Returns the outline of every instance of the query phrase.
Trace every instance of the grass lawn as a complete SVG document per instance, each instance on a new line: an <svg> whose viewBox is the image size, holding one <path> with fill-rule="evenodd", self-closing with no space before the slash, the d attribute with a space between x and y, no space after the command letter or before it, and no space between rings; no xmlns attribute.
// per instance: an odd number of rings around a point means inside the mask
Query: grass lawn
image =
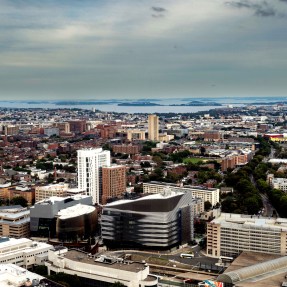
<svg viewBox="0 0 287 287"><path fill-rule="evenodd" d="M211 160L206 158L200 158L194 157L192 158L187 158L183 159L183 163L188 164L186 163L190 163L197 164L199 162L203 162L203 163L208 160Z"/></svg>

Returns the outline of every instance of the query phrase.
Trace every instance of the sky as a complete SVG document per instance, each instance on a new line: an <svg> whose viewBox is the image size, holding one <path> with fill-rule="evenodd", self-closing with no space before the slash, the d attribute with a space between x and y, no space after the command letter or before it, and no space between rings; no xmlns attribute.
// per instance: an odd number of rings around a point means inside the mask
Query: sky
<svg viewBox="0 0 287 287"><path fill-rule="evenodd" d="M223 97L264 96L287 96L287 0L41 0L0 0L0 100L87 99L136 98Z"/></svg>

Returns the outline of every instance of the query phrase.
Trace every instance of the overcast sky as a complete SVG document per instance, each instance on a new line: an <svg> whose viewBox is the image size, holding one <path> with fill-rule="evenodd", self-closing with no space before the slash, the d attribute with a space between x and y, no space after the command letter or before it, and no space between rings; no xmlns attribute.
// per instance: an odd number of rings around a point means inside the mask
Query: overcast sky
<svg viewBox="0 0 287 287"><path fill-rule="evenodd" d="M86 99L176 97L257 96L286 96L287 88L287 0L123 0L0 0L0 100L21 99Z"/></svg>

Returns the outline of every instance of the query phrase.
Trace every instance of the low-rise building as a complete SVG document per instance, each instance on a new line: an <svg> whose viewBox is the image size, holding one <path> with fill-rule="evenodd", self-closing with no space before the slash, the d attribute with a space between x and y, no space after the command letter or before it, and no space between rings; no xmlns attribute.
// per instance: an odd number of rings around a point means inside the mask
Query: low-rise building
<svg viewBox="0 0 287 287"><path fill-rule="evenodd" d="M35 191L34 187L31 186L26 184L13 185L13 187L9 182L8 184L2 185L2 189L0 186L0 199L9 201L13 199L15 197L22 197L26 199L28 205L32 205L34 203L35 199Z"/></svg>
<svg viewBox="0 0 287 287"><path fill-rule="evenodd" d="M167 188L175 192L191 193L193 198L200 198L204 201L202 202L209 201L212 205L212 206L216 205L219 201L219 189L215 188L205 188L193 186L186 186L180 187L173 184L166 183L160 182L151 182L149 183L143 183L143 192L146 193L164 193Z"/></svg>
<svg viewBox="0 0 287 287"><path fill-rule="evenodd" d="M287 219L283 218L277 218L277 219L237 214L222 213L219 217L213 220L207 224L207 254L214 256L236 256L243 251L250 251L282 255L287 255Z"/></svg>
<svg viewBox="0 0 287 287"><path fill-rule="evenodd" d="M30 286L40 286L39 284L44 277L41 276L35 273L33 273L25 269L14 264L0 264L0 286L3 287L9 287ZM47 287L50 285L46 285Z"/></svg>
<svg viewBox="0 0 287 287"><path fill-rule="evenodd" d="M35 187L35 201L37 202L48 198L54 196L59 197L63 197L67 196L67 191L69 188L69 184L65 183L60 183L56 184L52 184L43 186L39 186Z"/></svg>
<svg viewBox="0 0 287 287"><path fill-rule="evenodd" d="M145 130L134 129L131 129L127 130L127 139L131 141L136 140L145 140L146 136L145 138Z"/></svg>
<svg viewBox="0 0 287 287"><path fill-rule="evenodd" d="M48 250L53 249L53 246L42 242L33 241L29 239L25 238L16 239L12 238L2 237L0 239L0 264L6 264L10 263L19 266L27 268L31 268L35 264L40 265L44 265L44 261L48 259Z"/></svg>
<svg viewBox="0 0 287 287"><path fill-rule="evenodd" d="M157 286L158 280L156 276L151 276L149 273L149 267L146 263L134 262L129 260L125 260L121 258L117 258L105 256L95 257L90 254L76 250L71 250L66 253L61 255L52 251L49 252L48 259L45 263L48 269L48 275L52 272L58 273L61 272L72 275L77 275L80 279L84 286L109 286L116 282L119 282L128 287L152 287Z"/></svg>
<svg viewBox="0 0 287 287"><path fill-rule="evenodd" d="M30 211L26 208L21 207L23 206L17 205L15 206L1 206L0 209L0 236L4 236L16 238L29 237L30 231Z"/></svg>
<svg viewBox="0 0 287 287"><path fill-rule="evenodd" d="M139 145L113 145L112 148L114 153L118 153L131 154L138 154L140 150L140 149Z"/></svg>
<svg viewBox="0 0 287 287"><path fill-rule="evenodd" d="M287 179L285 178L275 178L273 174L270 174L267 176L267 180L269 184L273 189L277 189L281 190L285 192L287 191Z"/></svg>

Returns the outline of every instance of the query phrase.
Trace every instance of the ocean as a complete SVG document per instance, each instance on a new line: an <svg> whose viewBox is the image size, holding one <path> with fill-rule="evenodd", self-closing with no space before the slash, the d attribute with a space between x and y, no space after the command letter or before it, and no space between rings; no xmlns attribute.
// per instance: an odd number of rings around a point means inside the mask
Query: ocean
<svg viewBox="0 0 287 287"><path fill-rule="evenodd" d="M249 105L253 104L258 105L265 103L270 103L283 101L287 101L286 97L252 97L234 98L226 97L224 98L201 98L179 99L145 99L146 103L148 101L162 105L163 106L118 106L118 102L127 102L132 100L120 100L118 99L113 102L102 100L89 100L89 102L94 101L94 102L98 101L102 102L98 104L96 103L82 104L85 100L70 100L68 104L63 104L64 100L59 105L59 101L0 101L0 108L33 108L56 109L73 108L90 109L88 110L94 109L106 112L131 113L193 113L201 111L208 111L212 109L224 108L231 105L234 107ZM204 106L168 106L175 104L179 105L181 104L185 104L192 101L199 101L207 104ZM215 102L220 104L223 106L218 106L208 105L209 102ZM106 102L106 105L101 103Z"/></svg>

